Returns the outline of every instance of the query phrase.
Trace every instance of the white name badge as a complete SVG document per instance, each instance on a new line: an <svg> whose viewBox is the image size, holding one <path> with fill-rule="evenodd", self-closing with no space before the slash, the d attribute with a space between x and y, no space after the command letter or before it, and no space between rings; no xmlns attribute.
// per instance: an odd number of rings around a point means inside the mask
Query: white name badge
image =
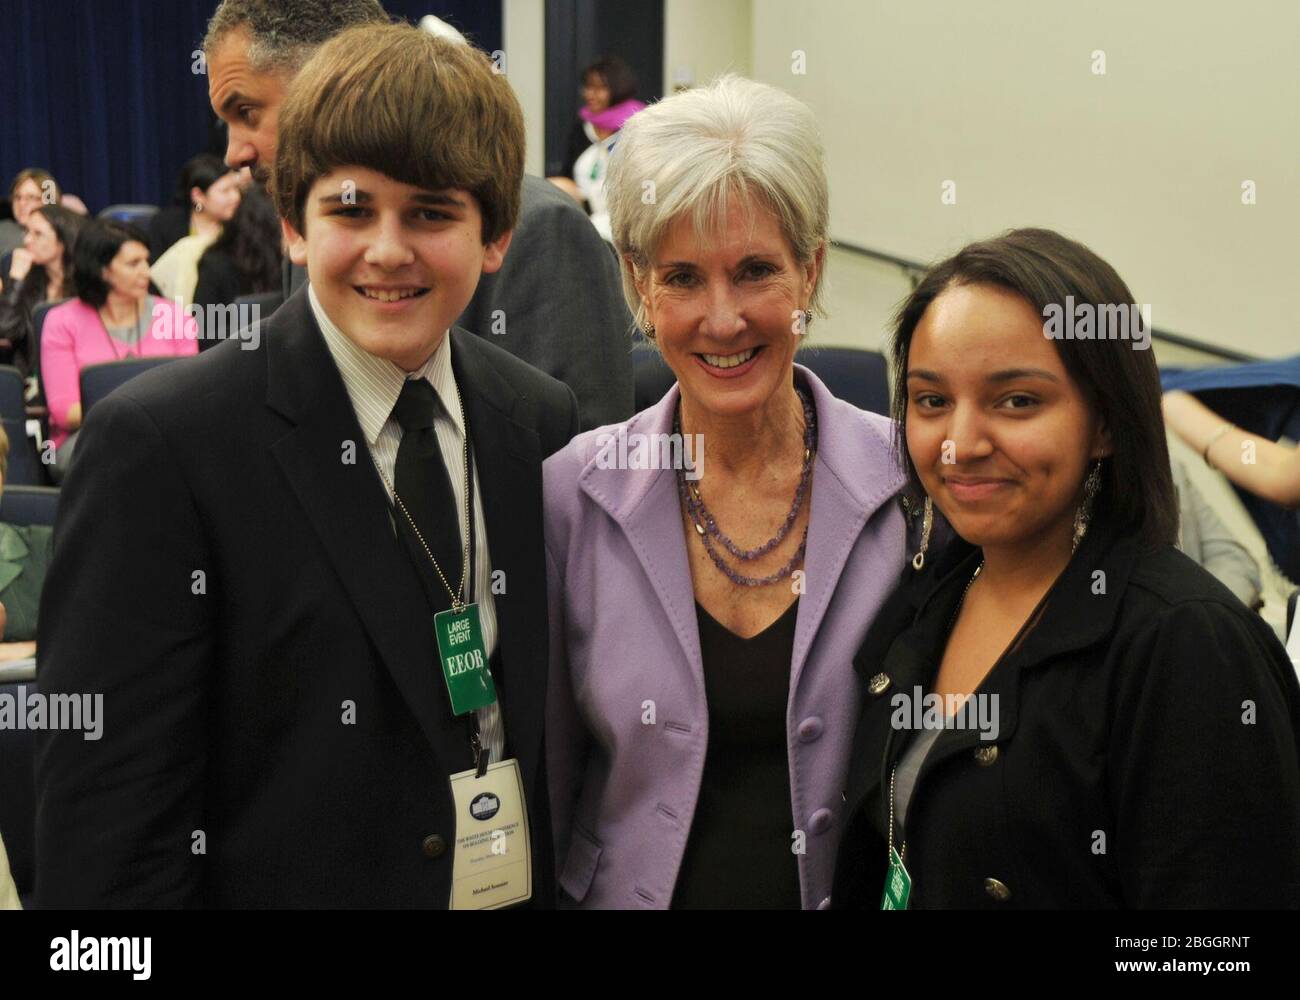
<svg viewBox="0 0 1300 1000"><path fill-rule="evenodd" d="M450 777L456 812L455 846L450 910L494 909L525 902L531 898L531 845L522 777L517 760L511 759L491 764L481 779L473 768Z"/></svg>

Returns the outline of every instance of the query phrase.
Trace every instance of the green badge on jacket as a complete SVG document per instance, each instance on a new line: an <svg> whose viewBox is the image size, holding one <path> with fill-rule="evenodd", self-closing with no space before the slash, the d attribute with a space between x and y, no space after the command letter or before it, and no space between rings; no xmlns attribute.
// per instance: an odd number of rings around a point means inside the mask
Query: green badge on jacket
<svg viewBox="0 0 1300 1000"><path fill-rule="evenodd" d="M907 909L911 886L911 879L897 850L890 848L890 862L881 903L881 910L903 910Z"/></svg>
<svg viewBox="0 0 1300 1000"><path fill-rule="evenodd" d="M497 699L495 688L488 666L488 660L483 640L478 605L472 602L459 611L449 610L435 614L435 628L440 660L454 715L459 716L495 703Z"/></svg>

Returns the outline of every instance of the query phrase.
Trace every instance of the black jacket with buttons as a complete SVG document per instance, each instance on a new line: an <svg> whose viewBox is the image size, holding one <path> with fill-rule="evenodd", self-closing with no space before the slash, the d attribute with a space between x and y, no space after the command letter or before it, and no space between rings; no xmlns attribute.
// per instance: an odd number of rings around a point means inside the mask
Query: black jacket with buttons
<svg viewBox="0 0 1300 1000"><path fill-rule="evenodd" d="M989 741L973 726L941 732L921 768L906 819L904 864L913 880L909 908L1206 908L1300 906L1300 687L1287 654L1267 625L1204 570L1172 547L1142 550L1138 540L1095 525L1048 596L1037 626L991 670L977 692L996 696L998 733ZM959 599L981 556L959 539L918 573L907 567L900 586L882 609L853 663L865 691L847 782L847 824L838 856L832 899L837 908L879 908L886 874L890 775L915 732L890 723L903 716L895 697L932 686Z"/></svg>

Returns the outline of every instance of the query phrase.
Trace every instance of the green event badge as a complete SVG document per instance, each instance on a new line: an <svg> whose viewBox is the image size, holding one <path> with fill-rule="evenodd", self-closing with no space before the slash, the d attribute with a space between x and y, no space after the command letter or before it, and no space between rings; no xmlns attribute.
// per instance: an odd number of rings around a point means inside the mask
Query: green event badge
<svg viewBox="0 0 1300 1000"><path fill-rule="evenodd" d="M897 851L891 847L890 852L890 862L881 903L881 910L906 910L911 891L911 879Z"/></svg>
<svg viewBox="0 0 1300 1000"><path fill-rule="evenodd" d="M472 603L462 607L459 611L452 609L435 614L434 621L440 661L451 702L453 715L460 716L495 703L497 698L494 684L488 668L488 659L484 646L478 604Z"/></svg>

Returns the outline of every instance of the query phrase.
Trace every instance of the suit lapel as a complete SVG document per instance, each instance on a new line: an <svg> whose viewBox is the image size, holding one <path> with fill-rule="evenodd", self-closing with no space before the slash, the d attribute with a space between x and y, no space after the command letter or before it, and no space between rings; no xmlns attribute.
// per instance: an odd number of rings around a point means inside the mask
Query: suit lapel
<svg viewBox="0 0 1300 1000"><path fill-rule="evenodd" d="M513 420L517 394L491 365L474 336L457 329L452 332L452 366L465 408L473 452L478 488L482 500L493 577L499 573L504 588L493 595L497 618L505 728L510 754L519 759L526 788L531 788L540 753L545 695L547 618L542 508L541 445L536 431Z"/></svg>
<svg viewBox="0 0 1300 1000"><path fill-rule="evenodd" d="M431 616L416 572L393 530L383 487L369 457L368 448L339 373L316 326L305 291L298 292L271 318L266 338L268 361L268 405L296 425L270 448L303 509L371 641L444 768L453 773L469 766L470 750L463 729L455 724L440 680ZM353 461L346 461L350 441Z"/></svg>

